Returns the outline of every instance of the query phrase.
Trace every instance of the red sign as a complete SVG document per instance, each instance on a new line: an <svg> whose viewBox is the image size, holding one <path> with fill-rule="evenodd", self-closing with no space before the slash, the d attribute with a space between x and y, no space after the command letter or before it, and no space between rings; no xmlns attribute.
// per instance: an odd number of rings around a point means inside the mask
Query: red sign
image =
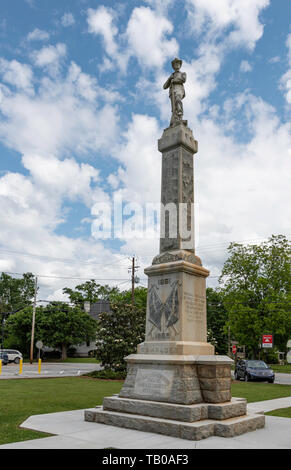
<svg viewBox="0 0 291 470"><path fill-rule="evenodd" d="M237 350L236 345L233 345L232 348L232 353L235 354L236 354Z"/></svg>
<svg viewBox="0 0 291 470"><path fill-rule="evenodd" d="M273 346L273 336L271 335L263 335L262 340L262 347L265 348L272 348Z"/></svg>

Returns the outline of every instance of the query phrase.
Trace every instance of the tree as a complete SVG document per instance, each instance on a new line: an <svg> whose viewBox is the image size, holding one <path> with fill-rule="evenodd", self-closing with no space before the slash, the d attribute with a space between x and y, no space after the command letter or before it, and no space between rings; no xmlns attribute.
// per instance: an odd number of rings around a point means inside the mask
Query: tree
<svg viewBox="0 0 291 470"><path fill-rule="evenodd" d="M33 297L34 293L34 277L32 273L25 273L22 278L14 278L9 275L2 272L0 278L0 303L1 313L10 313L10 312L26 306L30 303Z"/></svg>
<svg viewBox="0 0 291 470"><path fill-rule="evenodd" d="M147 302L147 288L143 287L136 287L134 293L135 291L135 306L140 308L146 310ZM119 293L114 293L111 295L111 299L113 302L122 301L129 304L132 300L132 291L130 290L126 290L128 291L123 291Z"/></svg>
<svg viewBox="0 0 291 470"><path fill-rule="evenodd" d="M9 349L11 348L19 350L25 355L29 355L30 347L32 324L32 307L28 307L24 309L13 315L10 315L6 322L5 327L5 347ZM36 341L40 339L39 332L39 321L42 310L41 308L37 308L36 311L35 334L35 339Z"/></svg>
<svg viewBox="0 0 291 470"><path fill-rule="evenodd" d="M228 322L232 334L240 344L245 344L252 357L257 357L259 346L263 334L273 334L276 347L283 351L286 349L286 343L291 333L291 275L290 262L291 248L290 243L284 235L273 236L260 245L246 245L231 243L228 249L230 255L224 265L220 279L225 306L228 316Z"/></svg>
<svg viewBox="0 0 291 470"><path fill-rule="evenodd" d="M45 345L55 348L61 348L63 360L67 358L67 350L69 346L75 345L94 340L96 337L96 321L88 314L78 307L72 307L63 302L52 302L46 306L41 308L42 310L41 314L38 320L39 337Z"/></svg>
<svg viewBox="0 0 291 470"><path fill-rule="evenodd" d="M123 357L136 352L137 345L145 340L145 323L146 307L133 306L125 299L120 298L111 304L112 311L100 314L98 319L96 351L96 356L101 362L105 369L110 369L114 371L121 371L126 370L126 364Z"/></svg>
<svg viewBox="0 0 291 470"><path fill-rule="evenodd" d="M211 338L215 339L215 351L219 354L227 354L228 350L228 341L226 331L226 325L228 318L226 309L223 302L223 297L219 289L208 288L206 289L207 309L207 319L208 341L211 342Z"/></svg>
<svg viewBox="0 0 291 470"><path fill-rule="evenodd" d="M111 287L107 285L102 285L98 284L95 280L91 280L76 286L75 289L67 288L63 288L63 293L67 294L71 302L76 306L83 308L85 300L91 303L96 302L100 300L110 300L111 297L119 292L119 289L116 287Z"/></svg>
<svg viewBox="0 0 291 470"><path fill-rule="evenodd" d="M9 316L30 304L34 294L34 277L32 273L25 273L22 278L14 278L7 274L2 272L0 278L0 308L1 334L1 344L3 347L4 331L4 326L6 321Z"/></svg>

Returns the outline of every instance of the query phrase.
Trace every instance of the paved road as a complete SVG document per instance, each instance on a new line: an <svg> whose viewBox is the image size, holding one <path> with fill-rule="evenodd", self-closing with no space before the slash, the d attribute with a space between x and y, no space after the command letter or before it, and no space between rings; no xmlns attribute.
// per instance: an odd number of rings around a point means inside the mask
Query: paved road
<svg viewBox="0 0 291 470"><path fill-rule="evenodd" d="M275 372L275 383L278 384L291 385L291 374L285 373L281 373ZM232 378L234 378L234 373L232 370Z"/></svg>
<svg viewBox="0 0 291 470"><path fill-rule="evenodd" d="M38 373L38 363L31 364L25 362L23 365L23 371L21 375L19 373L19 365L12 364L4 365L2 367L2 374L0 375L0 379L32 378L56 377L65 376L78 376L90 371L102 369L99 364L89 363L42 363L41 374ZM291 385L291 374L279 373L275 373L275 384L282 384Z"/></svg>
<svg viewBox="0 0 291 470"><path fill-rule="evenodd" d="M291 374L281 373L276 372L275 375L275 383L282 384L284 384L291 385Z"/></svg>
<svg viewBox="0 0 291 470"><path fill-rule="evenodd" d="M101 368L99 364L89 363L42 363L41 372L39 375L38 370L38 364L36 363L32 364L28 363L23 363L23 369L22 374L19 374L20 365L13 364L9 364L5 366L2 366L2 372L0 376L0 379L7 379L30 378L42 378L47 377L78 376L90 371L96 370L100 370Z"/></svg>

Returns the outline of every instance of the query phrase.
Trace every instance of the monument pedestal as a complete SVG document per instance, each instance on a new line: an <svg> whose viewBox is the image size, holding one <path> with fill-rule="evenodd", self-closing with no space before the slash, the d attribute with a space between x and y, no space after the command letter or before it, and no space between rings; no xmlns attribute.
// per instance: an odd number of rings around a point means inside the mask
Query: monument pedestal
<svg viewBox="0 0 291 470"><path fill-rule="evenodd" d="M231 437L264 427L265 421L264 415L247 415L247 400L231 397L231 367L233 360L226 356L215 355L213 346L207 343L205 279L209 272L204 267L179 259L159 264L154 264L145 271L149 278L149 284L145 342L138 346L138 352L127 357L127 376L119 395L104 398L102 407L85 410L85 420L89 421L192 440L199 440L212 436ZM176 255L168 252L166 259Z"/></svg>
<svg viewBox="0 0 291 470"><path fill-rule="evenodd" d="M119 396L104 398L103 406L85 411L85 420L150 432L154 432L187 439L202 439L213 435L229 437L262 427L265 419L263 415L247 416L245 399L231 399L231 366L233 362L229 357L215 355L213 346L207 342L206 301L206 281L209 271L203 267L200 259L195 255L194 244L194 220L193 213L194 191L193 156L197 151L198 145L185 121L181 121L165 130L159 142L159 149L162 153L162 189L161 200L162 204L161 223L160 254L155 257L151 266L145 270L148 280L148 287L145 341L138 346L137 353L127 357L127 376Z"/></svg>

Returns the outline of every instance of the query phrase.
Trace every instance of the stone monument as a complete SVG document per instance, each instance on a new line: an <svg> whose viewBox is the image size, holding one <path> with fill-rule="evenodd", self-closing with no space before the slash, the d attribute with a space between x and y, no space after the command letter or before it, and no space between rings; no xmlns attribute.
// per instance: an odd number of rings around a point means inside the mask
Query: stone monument
<svg viewBox="0 0 291 470"><path fill-rule="evenodd" d="M174 71L163 86L169 89L172 111L170 126L165 129L158 143L158 149L162 153L161 218L160 252L153 260L152 265L145 270L148 280L148 290L145 341L138 346L137 353L127 357L127 376L119 395L104 398L103 407L85 410L85 420L150 432L154 432L191 440L197 440L214 435L229 437L265 426L264 415L247 415L246 399L231 398L231 366L233 362L229 357L216 355L213 346L207 342L206 299L206 279L210 272L203 267L200 258L195 254L194 231L194 185L193 156L198 152L198 144L183 117L182 100L185 96L184 84L186 80L186 74L180 71L183 62L177 58L172 61Z"/></svg>

